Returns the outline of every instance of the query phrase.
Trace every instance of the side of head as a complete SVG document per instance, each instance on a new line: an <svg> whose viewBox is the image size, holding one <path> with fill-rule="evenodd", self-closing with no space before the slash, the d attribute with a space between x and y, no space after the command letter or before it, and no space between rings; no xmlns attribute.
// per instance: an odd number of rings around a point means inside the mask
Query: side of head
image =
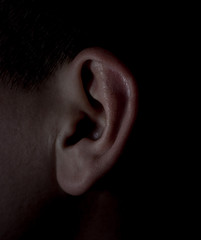
<svg viewBox="0 0 201 240"><path fill-rule="evenodd" d="M51 9L49 13L36 5L32 8L26 5L7 1L1 1L3 25L1 25L0 52L0 148L0 187L1 191L0 210L0 238L8 239L21 233L26 227L27 222L37 215L44 203L58 194L65 193L73 195L79 195L85 192L114 166L123 150L135 120L137 107L137 86L133 75L126 65L113 53L103 48L107 38L102 36L103 44L97 44L100 40L93 30L80 44L78 40L84 31L83 26L81 31L76 28L64 28L69 24L61 24L64 16L57 19L58 13ZM100 29L100 33L105 32Z"/></svg>

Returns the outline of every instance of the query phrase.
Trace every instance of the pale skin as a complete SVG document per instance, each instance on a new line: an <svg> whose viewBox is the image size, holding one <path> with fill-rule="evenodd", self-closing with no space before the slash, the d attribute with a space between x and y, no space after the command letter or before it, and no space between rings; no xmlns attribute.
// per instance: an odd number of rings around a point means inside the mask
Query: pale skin
<svg viewBox="0 0 201 240"><path fill-rule="evenodd" d="M105 50L96 48L82 50L71 63L65 64L57 70L56 74L42 84L37 91L28 92L24 90L14 90L1 86L0 91L0 187L1 194L0 203L0 240L18 239L29 223L40 214L40 208L50 199L63 194L80 195L88 191L94 183L113 167L126 142L136 117L137 101L137 89L134 78L127 68L114 56ZM83 77L82 71L85 66L91 73L90 78ZM106 199L102 197L98 199Z"/></svg>

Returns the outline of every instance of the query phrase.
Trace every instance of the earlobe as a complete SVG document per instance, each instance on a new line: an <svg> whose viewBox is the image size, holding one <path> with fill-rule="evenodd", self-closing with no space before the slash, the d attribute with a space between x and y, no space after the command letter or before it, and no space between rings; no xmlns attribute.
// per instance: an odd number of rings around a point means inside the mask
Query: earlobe
<svg viewBox="0 0 201 240"><path fill-rule="evenodd" d="M91 187L93 183L111 169L117 160L122 151L131 130L133 126L136 115L137 101L137 89L135 81L129 70L114 56L103 49L97 48L84 49L80 54L79 53L70 65L70 72L71 80L75 84L74 88L77 96L76 102L71 105L81 114L78 114L79 118L75 118L71 116L74 121L74 127L71 135L66 134L62 127L57 139L56 144L57 180L63 190L70 194L75 195L81 194Z"/></svg>

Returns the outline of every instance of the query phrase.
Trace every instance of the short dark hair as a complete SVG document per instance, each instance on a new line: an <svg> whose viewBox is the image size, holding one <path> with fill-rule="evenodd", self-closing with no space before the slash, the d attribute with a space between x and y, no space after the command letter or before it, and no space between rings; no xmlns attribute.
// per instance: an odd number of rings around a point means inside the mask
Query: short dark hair
<svg viewBox="0 0 201 240"><path fill-rule="evenodd" d="M75 57L78 52L87 47L97 46L105 48L120 56L125 58L124 61L129 64L129 61L125 60L130 58L131 46L136 44L137 40L144 30L142 27L141 33L137 32L137 25L134 20L130 19L126 22L124 14L119 15L117 12L104 9L98 13L93 14L90 8L81 9L83 7L76 6L72 7L65 4L66 1L58 0L45 0L41 1L37 0L0 0L0 81L4 84L8 85L12 87L34 88L38 86L45 80L49 78L56 70L60 66L66 61L70 61ZM140 51L139 40L135 49L136 53ZM125 25L130 23L129 32L125 31L128 27Z"/></svg>
<svg viewBox="0 0 201 240"><path fill-rule="evenodd" d="M7 84L9 83L13 86L21 86L25 88L31 88L36 86L53 73L59 64L61 64L66 60L71 60L76 53L75 45L78 49L80 47L75 44L79 30L74 27L65 17L59 9L54 9L47 1L43 1L40 5L38 0L33 1L19 0L0 0L0 15L0 77L3 82ZM48 5L41 5L46 2Z"/></svg>

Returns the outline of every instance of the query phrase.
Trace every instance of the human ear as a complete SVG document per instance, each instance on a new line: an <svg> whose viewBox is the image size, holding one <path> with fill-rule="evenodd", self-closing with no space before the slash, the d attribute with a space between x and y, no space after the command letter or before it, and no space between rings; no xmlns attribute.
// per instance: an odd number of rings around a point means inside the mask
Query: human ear
<svg viewBox="0 0 201 240"><path fill-rule="evenodd" d="M80 52L68 66L63 78L67 80L62 81L62 91L68 95L68 101L70 104L71 113L66 121L62 121L57 137L55 146L56 158L56 172L59 185L66 192L73 195L78 195L83 193L89 189L97 180L112 168L121 153L132 128L136 116L137 100L137 89L134 78L131 73L124 64L108 51L100 48L89 48ZM65 96L62 101L65 101Z"/></svg>

